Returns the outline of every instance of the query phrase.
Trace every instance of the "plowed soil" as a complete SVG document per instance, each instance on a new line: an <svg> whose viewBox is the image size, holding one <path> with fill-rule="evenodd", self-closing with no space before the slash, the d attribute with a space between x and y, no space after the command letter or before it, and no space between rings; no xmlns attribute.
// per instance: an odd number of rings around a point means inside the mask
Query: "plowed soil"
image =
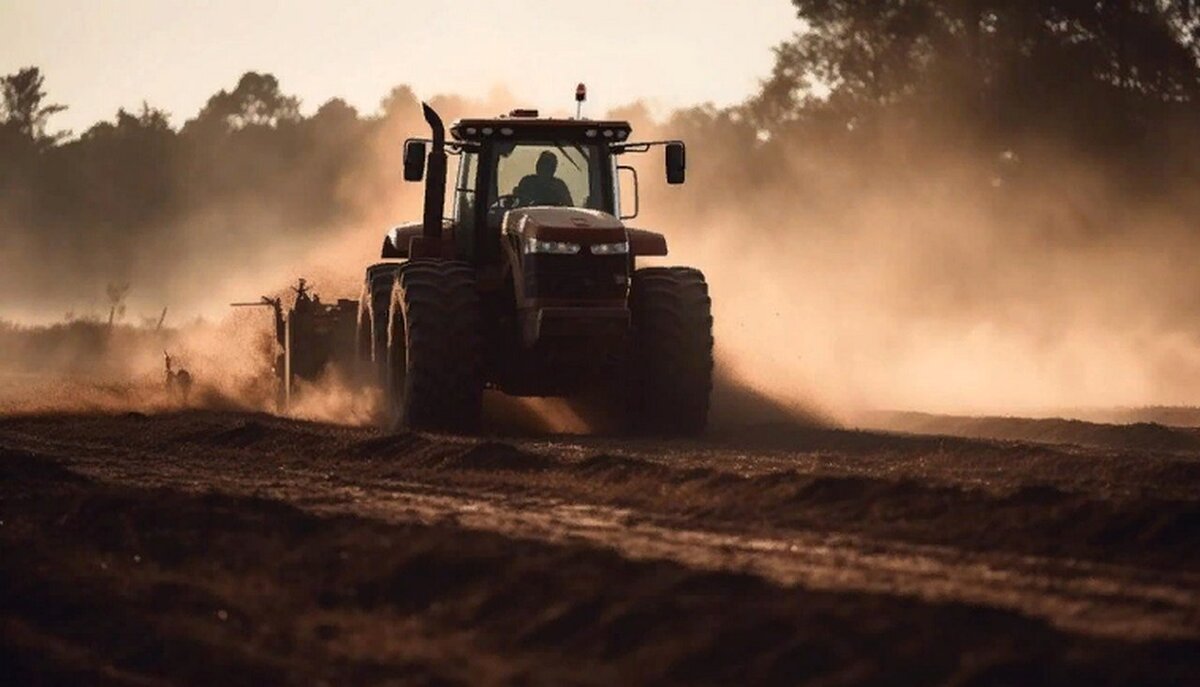
<svg viewBox="0 0 1200 687"><path fill-rule="evenodd" d="M722 431L692 442L565 436L480 439L420 434L399 435L243 413L199 412L12 416L0 420L0 680L5 684L672 684L1200 684L1200 435L1185 427L909 417L901 429L942 434L818 429L780 424Z"/></svg>

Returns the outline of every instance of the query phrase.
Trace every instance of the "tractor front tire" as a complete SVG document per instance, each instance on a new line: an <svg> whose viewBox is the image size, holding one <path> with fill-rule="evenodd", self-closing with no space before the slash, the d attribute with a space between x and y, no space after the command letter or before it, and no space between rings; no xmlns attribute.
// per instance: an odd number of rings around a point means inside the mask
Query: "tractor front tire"
<svg viewBox="0 0 1200 687"><path fill-rule="evenodd" d="M691 436L700 434L706 426L712 388L713 348L711 301L704 276L699 270L679 267L637 269L632 278L630 296L632 326L628 357L628 425L635 433L660 436Z"/></svg>
<svg viewBox="0 0 1200 687"><path fill-rule="evenodd" d="M399 267L391 290L385 384L392 430L408 429L470 433L478 430L481 418L483 381L481 308L472 267L462 262L434 260L410 260Z"/></svg>

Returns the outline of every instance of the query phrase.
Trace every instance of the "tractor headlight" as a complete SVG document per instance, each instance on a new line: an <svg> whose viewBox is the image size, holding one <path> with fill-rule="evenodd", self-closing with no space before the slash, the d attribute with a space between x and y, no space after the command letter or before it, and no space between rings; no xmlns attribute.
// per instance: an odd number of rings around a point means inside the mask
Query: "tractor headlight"
<svg viewBox="0 0 1200 687"><path fill-rule="evenodd" d="M590 247L590 252L595 255L621 255L628 254L629 250L629 243L624 241L622 242L594 244Z"/></svg>
<svg viewBox="0 0 1200 687"><path fill-rule="evenodd" d="M581 248L580 244L568 242L550 241L546 241L531 237L526 239L524 246L524 254L547 254L570 255L576 254L580 252Z"/></svg>

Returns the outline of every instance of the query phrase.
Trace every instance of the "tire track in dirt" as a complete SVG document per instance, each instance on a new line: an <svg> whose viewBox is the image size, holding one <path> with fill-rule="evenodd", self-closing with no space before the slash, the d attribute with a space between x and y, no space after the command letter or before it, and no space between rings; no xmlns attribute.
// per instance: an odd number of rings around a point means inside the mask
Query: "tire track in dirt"
<svg viewBox="0 0 1200 687"><path fill-rule="evenodd" d="M1154 685L1196 684L1197 641L1130 641L1068 633L1011 612L954 603L931 603L888 594L819 591L773 583L757 575L703 570L662 559L634 560L583 539L550 543L473 530L453 524L388 523L374 518L322 515L318 503L304 509L276 500L95 481L40 454L0 451L0 663L14 684L530 684L928 684L961 685L1031 684ZM591 510L570 519L595 519Z"/></svg>
<svg viewBox="0 0 1200 687"><path fill-rule="evenodd" d="M1118 638L1164 639L1200 637L1200 575L1163 573L1066 559L967 552L948 547L899 543L833 533L790 531L772 536L693 529L647 513L601 506L500 494L454 493L420 484L396 484L380 488L342 487L314 488L323 493L294 502L316 512L356 515L391 522L444 523L503 534L509 537L557 542L585 542L613 549L632 559L670 559L698 569L750 572L778 583L822 590L886 593L936 602L951 601L1010 610L1047 620L1059 628L1081 633Z"/></svg>
<svg viewBox="0 0 1200 687"><path fill-rule="evenodd" d="M1064 558L975 551L800 529L707 528L651 511L482 489L457 489L431 483L378 478L351 485L332 480L329 472L281 465L251 464L232 469L227 465L172 460L106 442L37 437L38 448L67 456L77 470L101 480L137 486L156 486L196 492L215 490L234 494L264 496L324 514L347 514L395 523L453 523L514 538L581 543L615 550L632 559L671 559L699 569L747 571L781 584L835 591L879 592L934 601L954 601L1016 611L1074 632L1122 638L1160 639L1200 637L1200 575L1101 564ZM498 469L515 467L516 455L495 459ZM237 426L225 434L242 442L250 433Z"/></svg>

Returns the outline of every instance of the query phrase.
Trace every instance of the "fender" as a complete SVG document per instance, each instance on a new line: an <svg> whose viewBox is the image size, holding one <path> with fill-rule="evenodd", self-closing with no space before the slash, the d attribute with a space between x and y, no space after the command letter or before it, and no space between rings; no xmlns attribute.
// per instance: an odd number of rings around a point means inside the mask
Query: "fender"
<svg viewBox="0 0 1200 687"><path fill-rule="evenodd" d="M660 233L642 229L628 228L627 231L631 256L637 257L646 256L668 256L668 246L664 235Z"/></svg>
<svg viewBox="0 0 1200 687"><path fill-rule="evenodd" d="M381 259L403 259L411 257L428 257L426 256L415 256L410 253L410 247L413 239L422 237L424 233L424 224L420 222L409 222L394 227L386 234L382 245L381 254ZM453 220L443 220L443 231L442 236L453 245ZM418 242L424 249L428 242Z"/></svg>
<svg viewBox="0 0 1200 687"><path fill-rule="evenodd" d="M406 257L413 258L434 258L448 260L453 260L456 256L456 247L452 239L439 236L431 237L423 234L419 234L410 238Z"/></svg>

